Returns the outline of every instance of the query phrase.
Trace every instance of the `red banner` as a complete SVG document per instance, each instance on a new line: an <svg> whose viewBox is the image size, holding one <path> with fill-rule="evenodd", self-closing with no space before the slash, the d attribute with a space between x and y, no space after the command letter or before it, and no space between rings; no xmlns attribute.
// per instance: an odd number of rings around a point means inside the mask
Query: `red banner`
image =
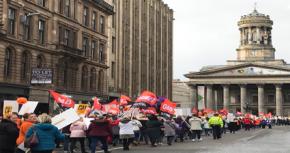
<svg viewBox="0 0 290 153"><path fill-rule="evenodd" d="M167 99L165 99L163 103L161 105L160 110L163 112L165 112L169 114L174 115L175 113L176 103L174 103L170 101Z"/></svg>
<svg viewBox="0 0 290 153"><path fill-rule="evenodd" d="M63 107L72 108L74 107L75 103L73 100L67 97L56 92L52 90L49 90L49 92L54 99L54 100L56 103L60 103Z"/></svg>
<svg viewBox="0 0 290 153"><path fill-rule="evenodd" d="M102 106L99 102L97 97L95 97L94 100L93 109L96 110L101 110L102 108Z"/></svg>
<svg viewBox="0 0 290 153"><path fill-rule="evenodd" d="M153 105L155 105L157 101L157 98L155 94L149 91L146 91L142 92L142 94L137 98L136 102L143 102L147 103L152 106Z"/></svg>
<svg viewBox="0 0 290 153"><path fill-rule="evenodd" d="M119 108L113 107L109 109L108 113L115 115L118 115L120 112Z"/></svg>
<svg viewBox="0 0 290 153"><path fill-rule="evenodd" d="M116 99L114 100L108 104L103 105L102 110L102 111L107 112L111 111L109 110L113 108L118 108L119 110L119 104L117 100Z"/></svg>
<svg viewBox="0 0 290 153"><path fill-rule="evenodd" d="M131 101L131 100L128 96L122 95L121 94L120 101L120 105L123 106L129 104L127 103Z"/></svg>
<svg viewBox="0 0 290 153"><path fill-rule="evenodd" d="M144 114L148 114L157 115L157 112L155 108L153 107L149 107L148 109L143 109L142 111Z"/></svg>

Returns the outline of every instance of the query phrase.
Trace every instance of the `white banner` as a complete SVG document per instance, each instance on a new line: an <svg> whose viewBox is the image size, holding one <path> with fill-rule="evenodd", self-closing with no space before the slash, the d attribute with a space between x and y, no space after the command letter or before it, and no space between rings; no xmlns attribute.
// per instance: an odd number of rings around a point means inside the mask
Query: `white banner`
<svg viewBox="0 0 290 153"><path fill-rule="evenodd" d="M52 118L52 124L56 126L59 129L61 129L80 119L80 118L76 112L73 108L71 108L58 115Z"/></svg>
<svg viewBox="0 0 290 153"><path fill-rule="evenodd" d="M34 113L35 110L38 104L38 102L36 101L28 101L27 103L23 104L19 112L19 115L24 115L26 113Z"/></svg>

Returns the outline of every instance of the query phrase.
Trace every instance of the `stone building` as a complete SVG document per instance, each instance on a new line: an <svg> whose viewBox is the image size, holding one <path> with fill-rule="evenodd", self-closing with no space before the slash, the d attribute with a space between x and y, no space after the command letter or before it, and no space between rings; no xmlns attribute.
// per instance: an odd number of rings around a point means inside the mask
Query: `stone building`
<svg viewBox="0 0 290 153"><path fill-rule="evenodd" d="M32 100L36 100L42 102L41 107L47 108L49 96L47 90L52 89L70 96L77 101L88 101L94 96L105 97L108 95L107 90L107 76L108 62L106 57L108 42L108 31L107 27L108 17L114 13L111 5L102 0L1 0L0 3L0 101L1 106L4 99L14 99L19 96L24 96ZM46 68L52 72L52 83L48 83L44 84L40 82L34 83L30 82L33 78L31 74L37 68L40 70Z"/></svg>
<svg viewBox="0 0 290 153"><path fill-rule="evenodd" d="M244 113L247 112L251 112L255 114L272 112L273 114L280 115L290 115L290 66L283 59L275 59L275 50L272 44L272 37L271 33L273 22L268 15L261 14L255 9L252 13L242 16L238 24L240 32L240 45L237 51L237 59L227 61L228 65L216 66L209 66L202 68L199 72L195 72L184 75L190 79L188 84L193 90L193 100L196 106L197 98L197 86L205 86L206 96L206 108L218 109L225 108L233 112L240 111Z"/></svg>
<svg viewBox="0 0 290 153"><path fill-rule="evenodd" d="M109 87L109 94L112 96L123 94L136 98L142 90L149 90L156 93L158 95L171 98L172 84L172 69L173 37L173 10L168 7L162 0L111 0L115 10L115 15L112 16L112 24L111 49L108 63L110 68L108 71Z"/></svg>
<svg viewBox="0 0 290 153"><path fill-rule="evenodd" d="M187 84L187 81L182 81L178 79L174 79L172 83L172 101L177 103L177 108L190 108L190 110L193 106L192 100L193 101L192 97L192 93L193 93L191 89Z"/></svg>

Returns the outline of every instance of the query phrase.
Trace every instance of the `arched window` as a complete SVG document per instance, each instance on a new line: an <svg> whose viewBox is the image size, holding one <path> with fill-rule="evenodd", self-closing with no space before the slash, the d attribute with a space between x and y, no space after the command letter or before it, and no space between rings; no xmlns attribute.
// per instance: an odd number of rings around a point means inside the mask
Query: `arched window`
<svg viewBox="0 0 290 153"><path fill-rule="evenodd" d="M45 63L46 65L45 61L45 57L42 55L38 55L37 58L37 63L36 61L37 67L37 68L41 68L45 67Z"/></svg>
<svg viewBox="0 0 290 153"><path fill-rule="evenodd" d="M27 80L29 75L30 69L30 59L29 54L26 50L24 53L23 51L21 58L22 58L21 61L21 79L23 80Z"/></svg>
<svg viewBox="0 0 290 153"><path fill-rule="evenodd" d="M81 79L82 77L81 82L81 89L85 91L87 90L88 80L87 82L88 78L88 70L86 66L83 66L82 68L82 72Z"/></svg>
<svg viewBox="0 0 290 153"><path fill-rule="evenodd" d="M96 75L96 69L94 68L92 68L90 74L90 87L91 91L95 91L96 89L96 78L97 80Z"/></svg>
<svg viewBox="0 0 290 153"><path fill-rule="evenodd" d="M11 77L12 75L12 62L13 54L11 49L9 48L7 48L5 52L4 67L4 76L6 79Z"/></svg>
<svg viewBox="0 0 290 153"><path fill-rule="evenodd" d="M103 92L104 76L104 74L103 70L100 70L99 72L98 85L98 90L101 92Z"/></svg>

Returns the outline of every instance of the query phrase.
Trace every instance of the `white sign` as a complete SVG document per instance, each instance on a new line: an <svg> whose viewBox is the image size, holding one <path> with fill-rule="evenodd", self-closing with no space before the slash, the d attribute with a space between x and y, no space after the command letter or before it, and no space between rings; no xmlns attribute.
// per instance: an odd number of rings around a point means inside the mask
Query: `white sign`
<svg viewBox="0 0 290 153"><path fill-rule="evenodd" d="M26 113L34 113L35 110L38 104L38 102L36 101L28 101L27 103L23 104L19 112L19 115L24 115Z"/></svg>
<svg viewBox="0 0 290 153"><path fill-rule="evenodd" d="M94 120L94 118L84 118L84 123L86 124L87 128L88 128L92 120Z"/></svg>
<svg viewBox="0 0 290 153"><path fill-rule="evenodd" d="M58 115L52 118L52 124L56 126L59 129L61 129L80 119L80 118L76 112L73 108L71 108Z"/></svg>
<svg viewBox="0 0 290 153"><path fill-rule="evenodd" d="M9 100L4 100L3 111L3 116L5 117L11 113L14 112L18 112L19 107L19 103L18 105L17 101Z"/></svg>

